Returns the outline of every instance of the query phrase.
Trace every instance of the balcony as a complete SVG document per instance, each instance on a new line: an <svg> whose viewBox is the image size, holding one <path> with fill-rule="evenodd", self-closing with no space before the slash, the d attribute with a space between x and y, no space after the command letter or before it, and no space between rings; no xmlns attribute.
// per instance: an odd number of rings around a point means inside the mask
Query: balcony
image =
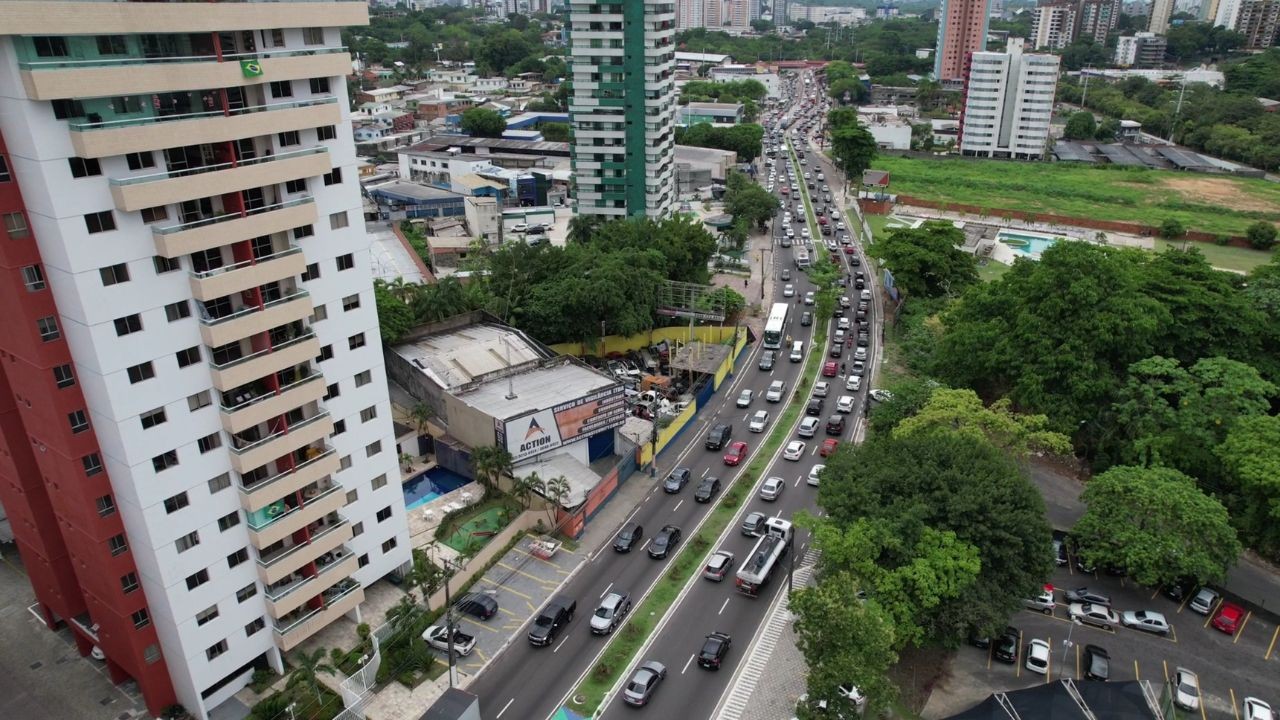
<svg viewBox="0 0 1280 720"><path fill-rule="evenodd" d="M233 470L242 475L250 475L257 469L278 458L317 442L321 442L333 432L334 424L328 412L322 412L289 427L287 431L276 432L249 443L241 443L238 439L234 439L229 447Z"/></svg>
<svg viewBox="0 0 1280 720"><path fill-rule="evenodd" d="M124 119L101 122L74 122L70 124L72 145L78 157L99 158L187 145L209 144L259 136L268 136L274 133L337 124L341 121L341 111L336 98L331 97L231 109L227 114L220 111Z"/></svg>
<svg viewBox="0 0 1280 720"><path fill-rule="evenodd" d="M303 334L263 350L222 363L210 362L213 384L218 391L226 392L278 371L307 362L319 355L319 344L314 332L308 331Z"/></svg>
<svg viewBox="0 0 1280 720"><path fill-rule="evenodd" d="M254 395L254 390L248 390L234 398L235 405L221 404L222 427L229 433L239 433L312 402L318 402L326 393L323 375L312 369L309 375L282 386L275 392L265 391L259 395Z"/></svg>
<svg viewBox="0 0 1280 720"><path fill-rule="evenodd" d="M313 313L313 305L307 292L303 290L295 290L290 294L267 302L260 306L246 306L230 314L219 317L202 317L200 330L203 342L210 347L217 347L264 332L276 327L307 318Z"/></svg>
<svg viewBox="0 0 1280 720"><path fill-rule="evenodd" d="M244 214L236 212L201 218L175 225L153 228L153 236L159 254L167 258L173 258L246 240L289 230L316 222L318 216L313 197L304 197L247 210Z"/></svg>
<svg viewBox="0 0 1280 720"><path fill-rule="evenodd" d="M219 59L216 55L79 59L67 58L23 62L19 63L21 80L30 99L41 100L120 96L266 84L275 81L344 76L351 72L351 58L344 47L318 47L305 50L286 50L224 55ZM255 61L261 69L260 74L246 76L241 61ZM178 7L192 7L195 3L181 3ZM38 34L47 34L48 24ZM58 26L60 32L67 32L64 27Z"/></svg>
<svg viewBox="0 0 1280 720"><path fill-rule="evenodd" d="M110 187L115 206L122 211L137 211L150 207L175 203L277 184L296 179L323 175L331 170L331 161L326 147L321 146L230 162L124 178L110 178Z"/></svg>
<svg viewBox="0 0 1280 720"><path fill-rule="evenodd" d="M190 282L193 298L202 301L209 301L290 277L298 276L306 272L306 259L300 247L292 245L272 254L201 272L191 271Z"/></svg>
<svg viewBox="0 0 1280 720"><path fill-rule="evenodd" d="M346 503L346 494L341 485L334 483L330 487L309 498L304 497L305 505L291 506L283 499L269 506L266 511L250 514L247 523L251 540L256 548L266 548L290 536L295 532L326 515L343 507Z"/></svg>
<svg viewBox="0 0 1280 720"><path fill-rule="evenodd" d="M171 3L119 2L112 0L1 0L0 17L5 17L6 33L17 35L47 35L52 24L63 34L90 34L178 33L196 31L254 31L261 28L297 27L297 19L304 16L310 25L320 27L368 25L368 4L362 0L244 0L216 3Z"/></svg>
<svg viewBox="0 0 1280 720"><path fill-rule="evenodd" d="M241 505L247 512L256 512L265 508L282 497L294 493L318 482L340 470L340 460L333 448L326 445L323 450L316 448L318 454L297 465L292 469L261 480L247 487L242 484L239 488Z"/></svg>
<svg viewBox="0 0 1280 720"><path fill-rule="evenodd" d="M269 590L264 591L271 616L277 619L283 618L302 607L307 601L349 578L357 568L356 556L348 551L343 554L341 558L332 561L319 570L316 575L300 579L296 582L275 591Z"/></svg>
<svg viewBox="0 0 1280 720"><path fill-rule="evenodd" d="M337 586L324 594L322 607L314 609L304 608L283 619L275 620L272 624L277 643L283 651L288 652L294 649L321 629L353 610L365 600L361 584L351 580Z"/></svg>
<svg viewBox="0 0 1280 720"><path fill-rule="evenodd" d="M283 548L257 560L258 576L264 586L275 584L324 554L337 549L353 537L351 525L344 519L336 523L323 528L307 542Z"/></svg>

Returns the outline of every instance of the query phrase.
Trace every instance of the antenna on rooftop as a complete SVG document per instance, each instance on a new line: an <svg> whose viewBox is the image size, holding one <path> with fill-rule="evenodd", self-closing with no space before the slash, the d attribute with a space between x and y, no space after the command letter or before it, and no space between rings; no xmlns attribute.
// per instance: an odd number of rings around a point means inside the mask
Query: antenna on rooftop
<svg viewBox="0 0 1280 720"><path fill-rule="evenodd" d="M508 401L515 400L517 396L514 391L513 380L514 373L511 372L511 350L508 336L504 333L502 339L506 352L508 391L505 397Z"/></svg>

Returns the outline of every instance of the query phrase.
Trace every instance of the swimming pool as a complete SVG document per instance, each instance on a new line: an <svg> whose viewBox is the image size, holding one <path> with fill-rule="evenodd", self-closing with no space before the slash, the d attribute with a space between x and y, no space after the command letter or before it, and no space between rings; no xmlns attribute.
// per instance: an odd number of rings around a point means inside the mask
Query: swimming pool
<svg viewBox="0 0 1280 720"><path fill-rule="evenodd" d="M1038 257L1061 238L1052 235L1022 231L1017 231L1002 229L997 232L995 238L999 242L1006 244L1016 253L1028 257Z"/></svg>
<svg viewBox="0 0 1280 720"><path fill-rule="evenodd" d="M407 510L412 510L463 486L473 481L444 468L436 466L401 484Z"/></svg>

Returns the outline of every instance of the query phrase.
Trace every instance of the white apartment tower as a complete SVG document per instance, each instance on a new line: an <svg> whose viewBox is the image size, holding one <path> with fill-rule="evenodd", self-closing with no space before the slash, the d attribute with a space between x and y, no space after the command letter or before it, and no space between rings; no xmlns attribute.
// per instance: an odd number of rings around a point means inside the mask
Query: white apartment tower
<svg viewBox="0 0 1280 720"><path fill-rule="evenodd" d="M1053 55L1024 53L1021 39L1014 38L1009 41L1006 52L977 52L972 54L965 85L964 107L960 130L960 147L963 155L1027 159L1040 159L1046 154L1052 108L1058 74L1059 58Z"/></svg>
<svg viewBox="0 0 1280 720"><path fill-rule="evenodd" d="M676 16L674 0L588 0L571 2L569 36L573 90L569 108L574 137L571 146L578 213L616 217L629 216L663 217L669 213L675 198L674 151L676 100L673 77L675 67L674 44Z"/></svg>
<svg viewBox="0 0 1280 720"><path fill-rule="evenodd" d="M1157 35L1164 35L1167 31L1169 27L1169 21L1173 10L1174 0L1152 0L1151 7L1147 31Z"/></svg>
<svg viewBox="0 0 1280 720"><path fill-rule="evenodd" d="M282 669L282 656L342 616L358 619L365 587L411 560L371 277L345 83L352 61L339 36L343 27L368 23L365 0L241 2L102 2L94 0L0 0L0 202L4 316L0 352L0 498L9 509L44 621L69 626L82 654L99 648L113 681L136 680L153 716L174 702L201 718L247 684L255 667Z"/></svg>
<svg viewBox="0 0 1280 720"><path fill-rule="evenodd" d="M1032 49L1063 49L1074 41L1077 21L1077 4L1071 0L1053 0L1039 4L1034 10L1031 39Z"/></svg>

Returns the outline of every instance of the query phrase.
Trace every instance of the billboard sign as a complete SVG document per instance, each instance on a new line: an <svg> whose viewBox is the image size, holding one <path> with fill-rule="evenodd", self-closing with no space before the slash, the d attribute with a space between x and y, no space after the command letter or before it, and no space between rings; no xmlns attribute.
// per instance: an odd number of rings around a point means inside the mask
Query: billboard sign
<svg viewBox="0 0 1280 720"><path fill-rule="evenodd" d="M622 385L614 385L581 397L544 409L535 410L511 419L495 418L495 432L497 445L506 448L516 462L592 435L600 431L621 426L626 420Z"/></svg>

